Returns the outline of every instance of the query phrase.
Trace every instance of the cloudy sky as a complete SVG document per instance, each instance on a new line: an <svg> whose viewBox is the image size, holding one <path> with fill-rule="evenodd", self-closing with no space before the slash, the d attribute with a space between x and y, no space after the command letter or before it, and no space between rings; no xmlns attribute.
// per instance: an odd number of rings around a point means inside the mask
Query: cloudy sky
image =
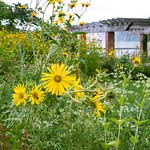
<svg viewBox="0 0 150 150"><path fill-rule="evenodd" d="M81 19L81 21L90 22L102 20L107 19L115 18L119 17L128 18L146 18L150 17L150 10L149 8L150 4L150 0L91 0L91 5L88 9L84 15ZM15 3L19 2L23 4L30 3L31 0L3 0L4 2L9 3ZM87 0L77 0L82 2L85 1L89 1ZM46 0L40 0L44 2ZM31 1L35 1L37 0L33 0Z"/></svg>

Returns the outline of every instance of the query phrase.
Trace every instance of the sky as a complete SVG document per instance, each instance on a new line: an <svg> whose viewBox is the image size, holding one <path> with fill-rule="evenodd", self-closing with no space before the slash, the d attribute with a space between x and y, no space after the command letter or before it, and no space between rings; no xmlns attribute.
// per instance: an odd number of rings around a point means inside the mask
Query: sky
<svg viewBox="0 0 150 150"><path fill-rule="evenodd" d="M81 21L88 22L97 22L101 20L116 18L120 17L121 18L146 18L150 17L150 10L149 8L150 4L150 0L91 0L91 4L81 19ZM2 0L5 2L10 4L12 3L16 3L20 2L22 4L30 3L31 0ZM81 1L88 1L86 0L78 0ZM40 1L44 1L46 0L42 0ZM37 0L32 0L35 1Z"/></svg>

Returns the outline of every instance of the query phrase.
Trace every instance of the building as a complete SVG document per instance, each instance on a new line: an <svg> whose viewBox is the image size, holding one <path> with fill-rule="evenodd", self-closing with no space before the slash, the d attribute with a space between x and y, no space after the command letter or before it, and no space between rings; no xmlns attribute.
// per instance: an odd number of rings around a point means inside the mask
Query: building
<svg viewBox="0 0 150 150"><path fill-rule="evenodd" d="M72 27L72 31L84 32L87 34L87 38L91 37L96 38L97 41L102 43L102 47L104 47L106 51L106 54L110 51L108 50L115 49L120 57L121 54L142 55L149 55L149 49L148 38L148 34L150 34L150 19L136 18L114 18L116 19L101 20L103 21L88 23L84 25L80 26L77 25Z"/></svg>

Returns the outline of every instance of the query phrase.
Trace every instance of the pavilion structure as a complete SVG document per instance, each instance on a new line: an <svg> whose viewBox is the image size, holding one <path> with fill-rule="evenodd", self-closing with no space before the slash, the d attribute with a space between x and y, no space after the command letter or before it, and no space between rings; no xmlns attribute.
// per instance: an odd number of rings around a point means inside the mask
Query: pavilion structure
<svg viewBox="0 0 150 150"><path fill-rule="evenodd" d="M76 25L72 27L72 31L75 32L73 31L88 33L98 33L105 32L105 45L106 53L110 52L108 51L115 48L115 35L114 37L115 32L124 32L126 31L139 33L140 35L140 53L142 56L143 52L147 53L147 34L150 34L150 19L146 18L114 18L112 19L104 20L97 22L88 23L84 25L80 26L81 25Z"/></svg>

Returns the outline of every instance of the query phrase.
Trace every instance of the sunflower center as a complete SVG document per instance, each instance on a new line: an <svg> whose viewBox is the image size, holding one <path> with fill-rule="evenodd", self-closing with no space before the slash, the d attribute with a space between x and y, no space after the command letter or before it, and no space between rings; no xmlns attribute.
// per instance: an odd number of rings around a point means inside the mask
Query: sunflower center
<svg viewBox="0 0 150 150"><path fill-rule="evenodd" d="M61 76L57 75L54 77L54 79L56 82L60 82L62 80Z"/></svg>
<svg viewBox="0 0 150 150"><path fill-rule="evenodd" d="M24 98L24 93L22 92L19 93L19 98L22 99Z"/></svg>
<svg viewBox="0 0 150 150"><path fill-rule="evenodd" d="M39 98L38 94L39 93L35 92L32 94L33 98L38 100Z"/></svg>
<svg viewBox="0 0 150 150"><path fill-rule="evenodd" d="M139 61L137 60L136 59L135 64L139 64Z"/></svg>

